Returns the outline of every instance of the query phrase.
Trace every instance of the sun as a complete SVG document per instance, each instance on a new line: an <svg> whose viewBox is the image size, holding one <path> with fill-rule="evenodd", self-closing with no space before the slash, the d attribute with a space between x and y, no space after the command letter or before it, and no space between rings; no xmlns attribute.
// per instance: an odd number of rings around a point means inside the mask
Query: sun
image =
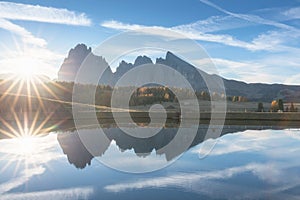
<svg viewBox="0 0 300 200"><path fill-rule="evenodd" d="M16 62L15 68L16 66L15 74L21 79L31 79L38 74L38 65L34 60L30 59L21 59L23 60L19 60L17 64Z"/></svg>

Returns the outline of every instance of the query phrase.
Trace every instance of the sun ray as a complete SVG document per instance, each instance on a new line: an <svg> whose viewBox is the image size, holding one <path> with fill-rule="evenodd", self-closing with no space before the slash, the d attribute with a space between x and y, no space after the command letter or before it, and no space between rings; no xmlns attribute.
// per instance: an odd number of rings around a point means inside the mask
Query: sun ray
<svg viewBox="0 0 300 200"><path fill-rule="evenodd" d="M27 102L28 100L27 104L28 102L28 108L30 112L32 109L32 105L31 98L32 100L31 95L31 85L29 80L26 81L27 85Z"/></svg>
<svg viewBox="0 0 300 200"><path fill-rule="evenodd" d="M24 85L24 80L20 80L20 83L17 90L15 98L12 105L11 109L14 109L16 104L17 104L17 100L18 101L21 94L21 91Z"/></svg>
<svg viewBox="0 0 300 200"><path fill-rule="evenodd" d="M7 160L6 164L0 168L0 174L1 174L7 169L8 169L13 162L13 160L14 160L16 159L11 159L11 156L7 155L4 157L4 160Z"/></svg>
<svg viewBox="0 0 300 200"><path fill-rule="evenodd" d="M13 138L17 136L10 133L11 132L5 131L5 130L0 128L0 133L5 135L11 138Z"/></svg>
<svg viewBox="0 0 300 200"><path fill-rule="evenodd" d="M40 112L41 111L37 110L34 117L32 122L30 128L29 132L33 135L33 134L36 124L37 123Z"/></svg>
<svg viewBox="0 0 300 200"><path fill-rule="evenodd" d="M14 81L10 87L9 85L9 87L3 94L0 99L1 102L6 96L6 95L10 93L10 92L16 85L19 81Z"/></svg>
<svg viewBox="0 0 300 200"><path fill-rule="evenodd" d="M46 89L46 91L50 93L56 100L59 100L59 97L46 85L43 81L38 78L36 78L40 85L45 89Z"/></svg>
<svg viewBox="0 0 300 200"><path fill-rule="evenodd" d="M46 109L43 102L39 92L36 86L36 85L31 82L36 95L42 109L44 113L46 113Z"/></svg>
<svg viewBox="0 0 300 200"><path fill-rule="evenodd" d="M0 85L1 86L9 82L11 82L17 80L17 78L16 80L17 75L12 75L10 76L5 79L1 80Z"/></svg>
<svg viewBox="0 0 300 200"><path fill-rule="evenodd" d="M13 133L14 133L14 137L21 137L21 136L18 131L11 126L10 123L9 123L1 117L0 116L0 120L4 125L5 126ZM5 133L6 132L7 134L6 130L5 132L2 133ZM10 133L9 135L11 135Z"/></svg>
<svg viewBox="0 0 300 200"><path fill-rule="evenodd" d="M52 84L56 87L63 90L65 92L69 92L69 90L62 85L57 83L57 82L52 81L51 84Z"/></svg>
<svg viewBox="0 0 300 200"><path fill-rule="evenodd" d="M66 119L63 119L59 121L51 126L50 126L46 128L41 129L40 131L43 132L47 132L45 133L52 131L52 130L66 121Z"/></svg>
<svg viewBox="0 0 300 200"><path fill-rule="evenodd" d="M49 121L54 113L55 112L51 112L41 123L35 130L32 134L34 135L38 135L36 134L39 133L47 122Z"/></svg>

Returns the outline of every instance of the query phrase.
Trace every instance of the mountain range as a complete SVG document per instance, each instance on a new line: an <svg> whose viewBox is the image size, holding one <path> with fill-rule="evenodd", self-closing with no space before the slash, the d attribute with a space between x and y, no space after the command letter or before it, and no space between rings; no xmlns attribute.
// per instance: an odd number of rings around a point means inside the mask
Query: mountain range
<svg viewBox="0 0 300 200"><path fill-rule="evenodd" d="M197 68L175 55L171 52L167 52L165 58L157 58L154 63L148 56L138 56L133 63L128 63L124 60L120 62L114 73L103 57L92 54L92 49L87 47L85 44L79 44L73 48L72 48L63 62L58 73L58 81L74 81L77 73L84 59L89 55L90 64L91 74L95 70L99 70L102 66L107 68L98 83L112 86L127 72L137 66L145 64L161 64L166 65L176 70L186 78L193 88L195 90L200 92L208 90L204 79L209 82L210 81L219 84L220 80L222 80L224 84L227 96L242 96L251 101L270 101L280 98L289 101L297 102L300 98L300 86L277 84L249 83L233 80L229 80L214 74L209 74ZM89 74L86 74L85 83L89 83ZM134 82L136 77L132 77Z"/></svg>

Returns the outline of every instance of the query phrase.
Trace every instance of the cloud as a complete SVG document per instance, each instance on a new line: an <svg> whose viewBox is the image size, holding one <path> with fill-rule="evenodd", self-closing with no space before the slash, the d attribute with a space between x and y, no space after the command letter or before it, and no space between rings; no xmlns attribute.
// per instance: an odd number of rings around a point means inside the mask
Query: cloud
<svg viewBox="0 0 300 200"><path fill-rule="evenodd" d="M200 32L199 30L195 30L192 26L185 25L185 26L166 27L158 26L148 26L136 24L128 24L113 20L101 23L101 26L108 28L119 30L127 30L136 31L145 34L159 35L162 36L176 39L187 38L198 40L213 42L224 44L230 46L245 48L251 50L264 50L264 48L251 43L246 42L236 39L230 35L222 34L211 34ZM174 31L178 34L171 35L169 32L164 33L163 30ZM182 33L182 37L177 37Z"/></svg>
<svg viewBox="0 0 300 200"><path fill-rule="evenodd" d="M6 2L0 2L0 18L12 20L19 20L32 21L52 23L61 24L75 25L86 26L91 26L91 20L83 13L75 13L74 11L70 11L66 9L62 9L50 7L46 7L37 5L31 5L18 3Z"/></svg>
<svg viewBox="0 0 300 200"><path fill-rule="evenodd" d="M256 23L246 22L238 18L237 18L230 16L212 16L208 18L203 20L199 20L195 22L193 22L189 24L185 24L177 26L175 26L179 29L194 30L200 31L198 32L208 33L233 29L238 28L240 28L250 26L255 24Z"/></svg>
<svg viewBox="0 0 300 200"><path fill-rule="evenodd" d="M84 13L76 14L75 12L65 9L61 9L49 7L45 7L36 5L30 5L17 3L7 2L0 2L0 28L7 30L15 34L19 35L22 39L23 43L31 44L39 46L46 46L47 42L44 39L36 37L31 33L24 28L11 22L10 20L18 20L31 21L52 23L72 25L87 26L91 25L91 21Z"/></svg>
<svg viewBox="0 0 300 200"><path fill-rule="evenodd" d="M154 26L148 26L136 24L128 24L113 20L103 22L101 26L118 30L134 30L144 32L140 29L151 28L155 29L157 28L175 31L183 35L192 39L197 40L212 42L223 44L228 46L237 47L253 51L266 50L264 51L279 52L289 50L289 47L282 45L292 36L293 39L300 37L300 30L294 27L275 20L271 20L263 18L257 15L249 14L240 14L231 12L220 7L206 0L199 0L202 2L228 15L229 16L213 16L206 19L187 24L170 27ZM211 34L214 32L243 27L257 25L269 25L280 29L280 31L270 31L261 34L250 41L243 41L227 34ZM290 14L289 18L297 18L297 8L288 10L285 12ZM274 10L278 15L283 16L284 19L279 20L287 20L288 18L281 14L278 10ZM157 31L156 36L161 31ZM149 32L149 34L153 34L153 32ZM259 12L263 14L263 11Z"/></svg>
<svg viewBox="0 0 300 200"><path fill-rule="evenodd" d="M173 39L177 39L188 38L198 40L223 44L228 46L237 47L245 49L252 51L264 50L277 52L282 51L289 49L287 46L281 45L286 39L285 35L289 35L294 34L287 31L281 35L280 32L268 32L264 34L259 35L250 42L246 42L238 39L230 35L226 34L214 34L206 33L202 32L201 24L204 23L203 21L189 24L182 25L171 27L153 26L149 26L134 24L123 23L115 20L105 21L99 25L104 27L118 30L127 31L136 31L143 34L156 35ZM296 32L298 33L293 35L294 38L300 36L300 32ZM173 31L177 33L177 34L170 35L169 31ZM208 29L205 31L209 31Z"/></svg>
<svg viewBox="0 0 300 200"><path fill-rule="evenodd" d="M39 46L46 46L47 43L44 39L33 36L32 33L31 33L24 28L15 24L14 24L7 20L5 19L1 19L0 17L0 28L7 30L15 34L16 34L22 38L22 42L25 43L31 44Z"/></svg>
<svg viewBox="0 0 300 200"><path fill-rule="evenodd" d="M46 40L42 38L35 36L23 27L12 22L12 20L32 21L39 22L61 24L79 26L90 26L92 23L85 13L78 13L64 9L35 5L7 2L0 2L0 28L8 31L18 36L21 39L15 43L17 49L1 55L0 68L1 66L2 73L14 73L21 67L26 67L25 63L37 69L34 73L45 74L51 78L55 78L57 75L57 67L63 58L63 56L48 49Z"/></svg>
<svg viewBox="0 0 300 200"><path fill-rule="evenodd" d="M269 25L274 26L278 28L285 29L293 31L299 32L299 30L291 26L278 22L271 20L265 19L259 16L255 15L246 14L242 14L234 13L222 8L211 2L207 0L198 0L201 1L203 3L208 5L224 13L234 17L242 19L246 21L253 22L258 24Z"/></svg>
<svg viewBox="0 0 300 200"><path fill-rule="evenodd" d="M300 7L293 7L295 8L291 8L287 10L282 12L282 14L288 18L289 19L299 19L300 17Z"/></svg>
<svg viewBox="0 0 300 200"><path fill-rule="evenodd" d="M226 59L218 58L211 58L212 62L213 61L217 68L220 75L226 78L230 78L234 76L235 81L236 80L243 81L249 83L256 83L258 79L262 83L267 83L282 82L286 79L283 77L275 71L270 69L269 71L268 66L268 65L263 63L263 62L258 60L248 61L235 61Z"/></svg>

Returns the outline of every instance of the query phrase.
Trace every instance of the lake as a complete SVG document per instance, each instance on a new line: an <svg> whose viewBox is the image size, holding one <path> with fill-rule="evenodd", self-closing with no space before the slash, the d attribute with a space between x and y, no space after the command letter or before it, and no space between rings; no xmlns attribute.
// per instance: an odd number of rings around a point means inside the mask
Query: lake
<svg viewBox="0 0 300 200"><path fill-rule="evenodd" d="M83 145L77 132L69 131L50 133L45 136L8 139L0 139L0 191L1 199L144 199L281 199L300 199L300 193L300 133L300 129L269 129L255 130L259 127L232 127L225 127L221 137L204 141L202 136L195 139L188 150L181 155L160 151L161 147L168 144L173 137L175 129L170 128L162 129L163 135L146 139L136 140L129 136L121 136L119 128L105 128L104 132L108 135L110 142L105 145L98 145L98 156L94 157ZM208 154L203 154L203 145L217 141L213 148ZM98 131L94 129L86 129L86 135Z"/></svg>

